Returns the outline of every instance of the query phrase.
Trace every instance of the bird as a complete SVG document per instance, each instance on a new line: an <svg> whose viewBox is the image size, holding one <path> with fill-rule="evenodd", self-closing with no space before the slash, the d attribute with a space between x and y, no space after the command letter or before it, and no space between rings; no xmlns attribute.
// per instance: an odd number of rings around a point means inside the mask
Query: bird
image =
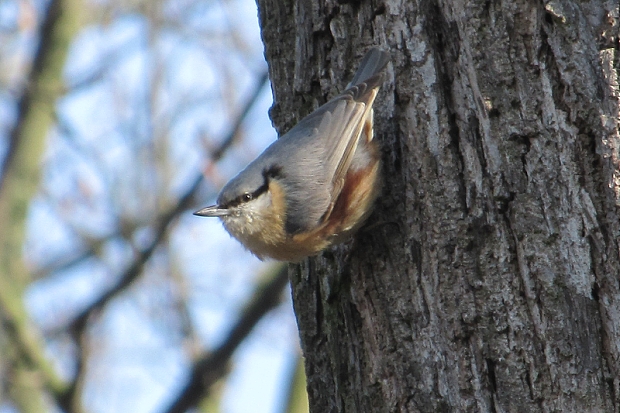
<svg viewBox="0 0 620 413"><path fill-rule="evenodd" d="M357 231L370 214L381 189L381 167L380 150L373 133L373 104L384 79L384 70L390 59L388 53L378 48L371 48L362 59L358 69L344 91L315 110L269 146L253 161L224 186L218 196L216 204L196 211L195 216L219 217L228 233L242 243L245 248L262 260L268 258L289 262L298 262L309 256L313 256L330 246L346 241Z"/></svg>

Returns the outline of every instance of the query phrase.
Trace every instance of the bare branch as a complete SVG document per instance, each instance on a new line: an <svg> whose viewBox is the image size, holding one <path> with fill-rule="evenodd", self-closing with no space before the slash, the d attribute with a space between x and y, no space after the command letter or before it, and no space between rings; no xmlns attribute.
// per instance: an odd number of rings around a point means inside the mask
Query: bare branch
<svg viewBox="0 0 620 413"><path fill-rule="evenodd" d="M243 119L246 117L259 96L263 86L268 82L268 73L264 72L260 77L257 84L258 85L248 102L244 107L243 111L239 115L238 120L227 137L216 150L211 153L211 158L213 162L217 162L225 153L232 144L235 138L238 134L242 124Z"/></svg>
<svg viewBox="0 0 620 413"><path fill-rule="evenodd" d="M209 388L226 374L228 362L236 349L252 330L261 318L279 303L282 292L288 280L288 267L283 263L266 284L259 286L248 304L222 344L212 352L197 360L194 364L189 379L178 396L164 412L169 413L182 413L194 406L209 393Z"/></svg>
<svg viewBox="0 0 620 413"><path fill-rule="evenodd" d="M10 336L9 341L18 345L13 362L20 374L35 371L42 380L30 381L29 386L20 388L11 396L21 411L41 411L34 404L44 405L43 394L46 390L55 393L61 392L64 385L46 356L43 342L32 325L23 302L23 289L31 277L22 261L22 250L28 203L38 187L39 181L38 163L43 152L46 135L53 122L53 106L57 97L62 93L62 72L71 39L78 28L77 12L82 6L78 0L50 0L37 36L40 40L33 59L26 86L17 104L17 120L9 133L7 153L0 166L0 262L0 309L2 321L0 328Z"/></svg>
<svg viewBox="0 0 620 413"><path fill-rule="evenodd" d="M50 35L56 28L58 23L61 18L63 10L63 0L51 0L46 11L39 31L40 33L38 37L40 41L35 53L34 58L25 87L17 103L17 111L16 122L8 135L7 150L5 157L0 164L0 192L4 184L6 173L14 159L18 144L29 112L35 100L40 99L50 99L53 97L47 95L43 96L39 86L41 76L47 70L57 46L54 42L57 40L55 36Z"/></svg>
<svg viewBox="0 0 620 413"><path fill-rule="evenodd" d="M154 227L154 237L148 246L139 252L133 262L119 278L117 283L81 312L74 320L70 322L68 327L77 342L81 342L91 316L99 312L115 297L131 285L140 276L143 267L167 233L167 229L173 220L188 208L204 179L201 173L194 179L192 184L179 200L175 206L161 216ZM266 83L268 78L266 73L260 77L255 89L244 106L229 134L219 147L211 153L211 160L215 162L220 159L233 142L245 118L260 96L260 92ZM77 373L73 381L65 392L57 396L57 400L60 406L69 411L75 397L78 383L80 383L83 372L84 360L83 355L79 354L77 364Z"/></svg>

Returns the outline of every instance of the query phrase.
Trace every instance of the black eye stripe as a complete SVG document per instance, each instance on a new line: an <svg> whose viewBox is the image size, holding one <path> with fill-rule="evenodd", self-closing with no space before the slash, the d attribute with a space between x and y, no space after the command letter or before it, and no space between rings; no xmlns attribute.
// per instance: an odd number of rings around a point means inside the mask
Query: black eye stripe
<svg viewBox="0 0 620 413"><path fill-rule="evenodd" d="M264 178L264 183L258 188L252 192L247 192L242 194L229 202L225 207L233 207L250 201L258 197L267 191L269 187L269 180L273 178L282 177L282 168L278 165L272 165L272 166L263 170L262 174Z"/></svg>
<svg viewBox="0 0 620 413"><path fill-rule="evenodd" d="M261 185L257 190L251 193L247 192L237 197L228 203L227 207L236 206L250 201L260 196L260 195L268 190L268 183L264 183L266 184Z"/></svg>

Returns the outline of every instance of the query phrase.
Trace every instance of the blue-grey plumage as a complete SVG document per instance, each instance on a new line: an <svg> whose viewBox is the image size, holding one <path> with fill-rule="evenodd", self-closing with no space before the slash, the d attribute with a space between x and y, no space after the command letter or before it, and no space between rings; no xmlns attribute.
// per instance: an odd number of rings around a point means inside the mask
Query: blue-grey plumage
<svg viewBox="0 0 620 413"><path fill-rule="evenodd" d="M372 105L383 80L382 72L390 59L387 53L375 48L370 50L361 61L360 66L346 90L314 111L271 145L256 159L224 186L217 200L217 205L201 209L195 215L220 217L229 233L260 258L269 257L285 261L298 261L346 238L360 226L368 215L379 192L380 174L379 152L372 131Z"/></svg>

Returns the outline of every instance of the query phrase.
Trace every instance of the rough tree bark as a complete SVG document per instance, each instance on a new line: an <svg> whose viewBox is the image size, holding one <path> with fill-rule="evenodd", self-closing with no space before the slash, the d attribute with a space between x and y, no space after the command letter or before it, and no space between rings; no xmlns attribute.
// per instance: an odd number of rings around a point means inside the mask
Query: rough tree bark
<svg viewBox="0 0 620 413"><path fill-rule="evenodd" d="M376 136L383 144L385 187L369 227L351 242L291 270L292 287L307 371L311 412L620 412L620 214L618 1L397 1L301 1L259 0L259 12L276 103L270 114L280 132L345 87L364 52L373 44L391 52L393 65L375 105Z"/></svg>

